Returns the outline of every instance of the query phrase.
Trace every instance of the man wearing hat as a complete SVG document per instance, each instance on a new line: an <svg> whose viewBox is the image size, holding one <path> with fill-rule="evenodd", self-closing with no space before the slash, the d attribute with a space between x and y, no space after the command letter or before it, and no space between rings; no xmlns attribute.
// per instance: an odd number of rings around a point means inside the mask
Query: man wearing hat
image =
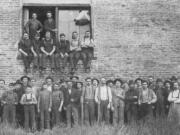
<svg viewBox="0 0 180 135"><path fill-rule="evenodd" d="M112 108L111 108L113 111L113 124L116 125L120 124L120 125L124 124L124 111L125 101L124 103L125 95L125 91L126 90L122 89L122 84L123 84L122 80L118 78L119 79L115 79L114 82L115 85L112 89L111 87L112 93Z"/></svg>
<svg viewBox="0 0 180 135"><path fill-rule="evenodd" d="M64 102L64 95L62 91L60 89L59 83L56 83L52 86L54 87L52 93L52 120L53 126L60 126L60 122L62 122L62 117L61 115L62 109Z"/></svg>
<svg viewBox="0 0 180 135"><path fill-rule="evenodd" d="M149 89L148 86L148 81L144 80L142 82L142 91L139 91L139 96L138 100L139 108L139 113L140 113L139 115L140 119L145 120L154 114L151 113L153 113L152 110L152 104L153 104L157 101L157 97L153 90Z"/></svg>
<svg viewBox="0 0 180 135"><path fill-rule="evenodd" d="M156 81L156 89L155 87L154 91L157 97L157 102L155 104L155 116L157 117L161 117L165 115L164 104L164 91L165 93L163 85L163 80L160 78L159 77Z"/></svg>
<svg viewBox="0 0 180 135"><path fill-rule="evenodd" d="M60 36L60 40L57 44L56 47L55 62L56 66L60 69L61 67L61 71L64 72L65 67L66 67L69 54L70 46L70 42L64 38L66 37L64 33L61 33Z"/></svg>
<svg viewBox="0 0 180 135"><path fill-rule="evenodd" d="M33 38L32 43L31 50L33 54L33 66L34 70L36 70L40 68L41 71L42 69L42 67L39 67L40 57L42 57L42 53L40 49L41 45L42 45L42 41L40 39L40 34L38 33L36 33L34 39Z"/></svg>
<svg viewBox="0 0 180 135"><path fill-rule="evenodd" d="M106 85L106 80L105 78L101 78L101 86L97 87L96 89L95 96L95 100L98 104L98 122L100 122L100 124L103 120L108 124L109 122L109 115L108 111L110 111L107 109L110 109L112 102L112 97L111 88Z"/></svg>
<svg viewBox="0 0 180 135"><path fill-rule="evenodd" d="M137 90L138 91L142 91L142 79L141 78L137 78L135 81L135 87Z"/></svg>
<svg viewBox="0 0 180 135"><path fill-rule="evenodd" d="M168 101L168 97L171 91L172 91L172 87L170 86L172 86L172 82L170 80L166 80L164 83L164 106L165 110L164 108L165 112L166 117L167 116L169 112L170 106L170 102Z"/></svg>
<svg viewBox="0 0 180 135"><path fill-rule="evenodd" d="M10 83L7 91L4 92L2 96L1 102L3 105L3 121L4 123L8 123L13 126L17 125L16 124L16 106L18 103L18 99L17 95L14 91L14 84L12 83Z"/></svg>
<svg viewBox="0 0 180 135"><path fill-rule="evenodd" d="M74 125L77 126L79 122L78 106L80 99L79 93L77 89L73 87L73 83L72 80L67 80L67 89L64 93L64 98L65 100L64 105L64 109L66 110L67 126L70 128L72 125L72 121L71 116L72 116L74 121Z"/></svg>
<svg viewBox="0 0 180 135"><path fill-rule="evenodd" d="M137 120L138 104L138 100L139 94L137 90L135 89L134 82L135 81L131 80L129 82L129 89L125 94L125 112L127 115L127 122L129 123L136 122Z"/></svg>
<svg viewBox="0 0 180 135"><path fill-rule="evenodd" d="M82 95L84 106L84 119L85 125L93 125L95 121L95 90L97 90L93 88L91 77L90 79L89 77L85 79L86 82L84 87Z"/></svg>

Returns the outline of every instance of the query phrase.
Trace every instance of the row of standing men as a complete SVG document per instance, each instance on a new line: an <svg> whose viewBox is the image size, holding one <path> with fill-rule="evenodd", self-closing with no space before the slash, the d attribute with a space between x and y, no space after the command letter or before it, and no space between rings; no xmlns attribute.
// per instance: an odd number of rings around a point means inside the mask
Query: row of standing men
<svg viewBox="0 0 180 135"><path fill-rule="evenodd" d="M158 78L155 85L152 81L143 80L139 78L134 81L132 80L125 82L118 78L114 80L106 80L104 77L99 80L95 78L86 78L84 84L76 75L67 80L58 82L54 82L51 77L47 77L45 81L40 88L35 84L35 79L31 79L27 76L24 76L15 83L10 83L8 87L5 86L5 81L0 79L1 104L2 118L3 122L12 124L14 126L21 125L28 131L34 131L39 128L40 130L49 129L55 126L60 126L64 123L66 123L67 127L78 126L79 124L88 125L93 125L97 122L101 124L102 123L117 125L123 125L124 122L131 123L135 123L139 120L145 121L154 116L155 118L164 117L168 115L171 119L178 120L180 125L179 119L180 113L178 106L180 102L179 91L179 85L177 81L166 80L163 86L163 81Z"/></svg>

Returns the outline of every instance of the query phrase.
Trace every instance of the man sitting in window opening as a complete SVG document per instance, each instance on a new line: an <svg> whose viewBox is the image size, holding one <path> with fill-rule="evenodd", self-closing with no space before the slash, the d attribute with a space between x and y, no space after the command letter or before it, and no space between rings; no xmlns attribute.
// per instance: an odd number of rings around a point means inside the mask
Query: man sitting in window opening
<svg viewBox="0 0 180 135"><path fill-rule="evenodd" d="M40 67L44 68L43 69L43 71L46 67L47 63L47 59L48 59L50 60L51 72L54 73L55 66L54 57L54 53L56 48L54 40L51 38L51 34L48 30L45 34L45 39L43 39L41 48L40 48L43 53L41 57L40 58Z"/></svg>
<svg viewBox="0 0 180 135"><path fill-rule="evenodd" d="M28 33L24 33L23 36L23 37L18 44L18 49L21 54L22 59L25 67L25 71L27 74L30 70L30 65L32 61L32 57L31 46L31 39L30 41Z"/></svg>
<svg viewBox="0 0 180 135"><path fill-rule="evenodd" d="M91 37L90 31L86 31L85 33L84 40L83 40L81 45L82 51L82 53L81 53L84 60L84 64L85 72L90 72L90 68L91 62L93 55L93 53L95 45L93 39Z"/></svg>
<svg viewBox="0 0 180 135"><path fill-rule="evenodd" d="M64 72L64 70L67 64L67 60L69 55L70 43L67 39L66 41L66 37L64 33L61 33L60 36L60 41L57 43L56 48L55 63L58 69L62 71L60 72Z"/></svg>
<svg viewBox="0 0 180 135"><path fill-rule="evenodd" d="M69 55L70 59L71 71L74 72L76 72L74 71L78 68L76 67L81 55L81 51L80 53L81 49L80 45L81 47L80 43L81 45L81 43L79 39L78 34L75 30L72 34L72 40L70 44L70 54Z"/></svg>

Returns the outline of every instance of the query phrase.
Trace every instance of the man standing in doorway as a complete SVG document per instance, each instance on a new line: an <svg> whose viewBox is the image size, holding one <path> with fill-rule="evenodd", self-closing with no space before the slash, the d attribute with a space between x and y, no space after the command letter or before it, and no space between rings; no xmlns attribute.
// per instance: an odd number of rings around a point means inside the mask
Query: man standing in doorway
<svg viewBox="0 0 180 135"><path fill-rule="evenodd" d="M26 23L25 28L25 33L26 31L29 35L29 37L31 40L34 39L36 33L40 33L42 31L43 27L40 21L38 20L37 19L37 14L36 13L32 13L32 19L31 19Z"/></svg>
<svg viewBox="0 0 180 135"><path fill-rule="evenodd" d="M50 31L51 35L52 38L55 39L55 37L57 30L55 25L55 21L52 17L52 12L50 11L48 11L46 15L47 17L47 18L44 22L44 26L45 32Z"/></svg>

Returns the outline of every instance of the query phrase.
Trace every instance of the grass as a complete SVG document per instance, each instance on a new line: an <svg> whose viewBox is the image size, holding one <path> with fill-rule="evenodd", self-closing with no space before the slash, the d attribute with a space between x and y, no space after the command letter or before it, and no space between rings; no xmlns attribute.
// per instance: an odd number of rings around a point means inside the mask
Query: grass
<svg viewBox="0 0 180 135"><path fill-rule="evenodd" d="M180 135L180 128L178 125L163 119L158 119L160 120L149 120L146 122L145 123L139 122L136 124L127 125L114 127L110 125L102 125L100 126L96 125L92 127L84 127L86 126L80 127L81 126L74 128L56 128L56 127L51 130L46 130L43 132L37 132L33 134L38 135ZM1 124L0 127L0 135L27 135L27 133L22 129L14 129L6 125ZM29 135L33 133L28 133Z"/></svg>

